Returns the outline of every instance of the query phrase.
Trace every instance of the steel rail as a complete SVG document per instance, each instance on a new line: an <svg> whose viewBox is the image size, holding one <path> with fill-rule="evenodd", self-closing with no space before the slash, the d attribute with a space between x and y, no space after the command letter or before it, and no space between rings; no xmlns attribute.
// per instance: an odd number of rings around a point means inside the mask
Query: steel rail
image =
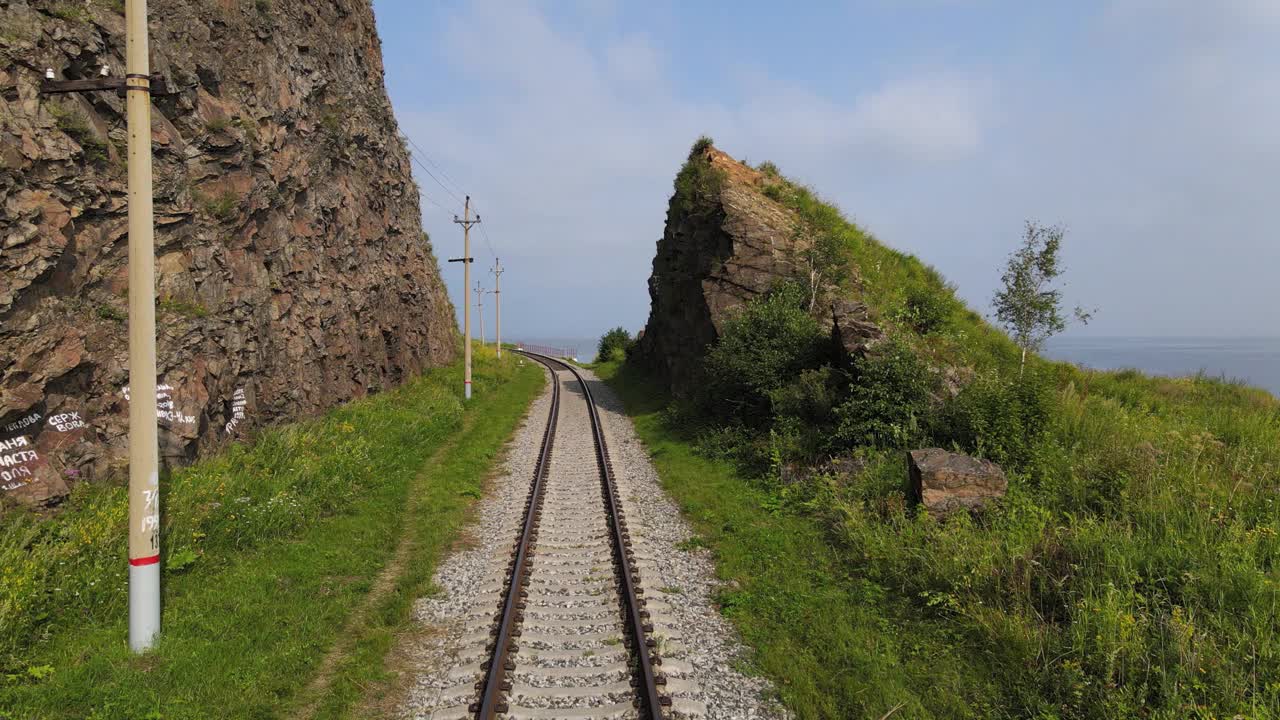
<svg viewBox="0 0 1280 720"><path fill-rule="evenodd" d="M663 708L670 704L670 698L659 692L658 685L666 685L666 678L654 668L662 663L656 652L656 641L648 635L654 631L645 606L640 580L631 546L631 541L616 484L599 413L588 383L576 367L567 362L525 351L525 355L545 364L549 361L559 364L572 373L582 388L588 407L608 517L624 608L625 622L633 640L633 654L638 667L638 692L641 703L642 717L648 720L664 720Z"/></svg>
<svg viewBox="0 0 1280 720"><path fill-rule="evenodd" d="M482 681L479 700L469 708L479 720L489 720L509 709L502 695L512 687L505 679L506 672L515 668L509 656L516 648L512 639L518 635L518 624L523 620L521 598L526 595L525 584L530 572L531 545L536 536L558 417L560 398L560 384L554 367L537 357L533 358L546 366L552 375L552 398L539 456L535 466L533 481L526 501L524 522L509 568L510 574L498 617L491 656Z"/></svg>

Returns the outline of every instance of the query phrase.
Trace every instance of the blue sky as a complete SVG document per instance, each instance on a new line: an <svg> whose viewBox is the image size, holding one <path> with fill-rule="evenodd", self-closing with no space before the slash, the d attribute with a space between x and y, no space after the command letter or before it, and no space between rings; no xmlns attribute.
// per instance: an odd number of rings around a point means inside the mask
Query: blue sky
<svg viewBox="0 0 1280 720"><path fill-rule="evenodd" d="M472 237L477 269L493 263L489 243L504 262L504 337L594 336L613 325L642 328L648 312L647 279L675 173L696 136L707 133L727 152L753 162L772 160L788 175L812 186L888 244L917 255L940 270L973 306L985 312L1003 261L1027 219L1066 225L1067 301L1099 308L1085 335L1280 335L1280 243L1275 216L1280 204L1280 3L1273 0L1107 0L1043 3L985 0L853 0L819 3L464 0L439 2L375 0L388 86L401 127L449 177L455 194L470 193L479 205L488 237ZM461 231L450 222L458 203L420 169L425 225L441 258L461 255ZM457 264L443 266L455 303L460 305L461 269Z"/></svg>

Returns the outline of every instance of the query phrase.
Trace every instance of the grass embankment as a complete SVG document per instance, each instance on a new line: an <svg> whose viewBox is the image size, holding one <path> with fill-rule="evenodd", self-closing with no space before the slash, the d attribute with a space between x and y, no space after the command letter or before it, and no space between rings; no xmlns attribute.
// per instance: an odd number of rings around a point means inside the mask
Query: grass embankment
<svg viewBox="0 0 1280 720"><path fill-rule="evenodd" d="M491 352L476 350L475 400L464 408L459 396L459 366L434 370L400 388L335 409L322 418L264 431L256 440L174 472L165 484L163 547L166 555L163 632L153 651L134 657L126 648L124 560L126 500L122 487L79 487L65 510L51 520L11 514L0 529L0 629L6 673L0 680L0 718L200 718L330 717L342 714L360 694L360 687L383 678L382 659L393 635L406 624L412 600L425 592L437 558L457 531L498 454L544 381L535 366L496 362Z"/></svg>
<svg viewBox="0 0 1280 720"><path fill-rule="evenodd" d="M633 370L602 369L626 398L667 486L716 552L720 570L740 585L720 598L785 698L801 717L878 718L895 708L901 718L1020 718L1088 720L1099 718L1280 718L1280 402L1264 392L1211 378L1162 379L1131 372L1092 372L1031 357L1023 374L1014 343L962 304L940 275L917 259L884 245L767 163L753 187L795 212L797 230L819 250L797 252L827 283L815 288L808 274L750 303L723 324L689 396L671 404ZM1010 477L1007 497L981 513L935 517L907 502L905 449L943 446L997 461ZM826 292L861 299L886 336L870 353L848 356L835 347L819 318ZM702 141L677 178L673 206L686 212L714 212L722 182L733 180ZM845 460L837 470L823 464L832 456Z"/></svg>
<svg viewBox="0 0 1280 720"><path fill-rule="evenodd" d="M657 385L634 369L614 363L596 369L622 397L662 479L715 557L720 576L735 582L718 600L755 652L754 665L774 680L786 704L804 718L878 718L893 708L909 718L1270 718L1280 716L1280 645L1276 638L1280 545L1280 403L1259 391L1204 378L1154 379L1133 372L1095 373L1062 366L1061 410L1039 448L1046 461L1034 469L1012 473L1010 496L1000 509L977 519L961 514L943 521L910 511L904 501L905 466L900 451L867 451L867 469L852 478L819 477L807 489L749 477L728 460L710 457L666 410L667 399Z"/></svg>

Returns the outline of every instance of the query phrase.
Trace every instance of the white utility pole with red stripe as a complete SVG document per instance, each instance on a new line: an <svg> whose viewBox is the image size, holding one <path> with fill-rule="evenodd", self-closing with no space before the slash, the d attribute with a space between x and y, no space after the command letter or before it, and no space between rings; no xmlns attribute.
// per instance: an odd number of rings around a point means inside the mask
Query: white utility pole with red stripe
<svg viewBox="0 0 1280 720"><path fill-rule="evenodd" d="M149 649L160 629L160 508L156 391L155 276L151 130L151 98L146 0L126 0L127 45L126 72L128 155L128 291L129 378L131 395L129 406L129 523L129 646L135 653Z"/></svg>

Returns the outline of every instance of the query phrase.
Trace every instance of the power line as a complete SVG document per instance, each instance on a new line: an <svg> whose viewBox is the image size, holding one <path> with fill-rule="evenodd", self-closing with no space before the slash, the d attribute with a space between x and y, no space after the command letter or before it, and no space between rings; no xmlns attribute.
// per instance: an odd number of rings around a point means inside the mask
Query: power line
<svg viewBox="0 0 1280 720"><path fill-rule="evenodd" d="M441 166L437 163L408 135L404 133L405 138L413 149L417 150L417 155L413 151L409 152L410 158L438 185L460 205L467 205L417 157L419 154L434 166L439 174L451 183L457 188L459 192L463 192L462 188L447 174ZM486 227L482 224L480 229L490 256L496 260L498 256ZM441 204L425 193L420 195L447 213L450 209ZM475 211L479 211L478 205Z"/></svg>
<svg viewBox="0 0 1280 720"><path fill-rule="evenodd" d="M491 240L484 225L481 225L481 233L484 239L487 248L492 258L496 260L498 256ZM476 209L478 213L479 211L478 205Z"/></svg>
<svg viewBox="0 0 1280 720"><path fill-rule="evenodd" d="M409 153L411 160L417 164L421 169L461 206L466 204L447 186L411 151ZM405 135L406 140L408 140L413 147L417 147L416 143L413 143L412 139ZM444 171L440 171L442 175Z"/></svg>
<svg viewBox="0 0 1280 720"><path fill-rule="evenodd" d="M410 153L411 160L417 164L432 179L461 206L465 205L462 200L447 187L414 155Z"/></svg>
<svg viewBox="0 0 1280 720"><path fill-rule="evenodd" d="M448 214L452 210L437 201L431 196L420 190L419 193L421 198L426 200Z"/></svg>
<svg viewBox="0 0 1280 720"><path fill-rule="evenodd" d="M406 139L432 166L436 168L440 175L450 182L458 192L464 192L461 186L449 176L439 164L434 161L428 153L424 150L409 136L405 134Z"/></svg>

